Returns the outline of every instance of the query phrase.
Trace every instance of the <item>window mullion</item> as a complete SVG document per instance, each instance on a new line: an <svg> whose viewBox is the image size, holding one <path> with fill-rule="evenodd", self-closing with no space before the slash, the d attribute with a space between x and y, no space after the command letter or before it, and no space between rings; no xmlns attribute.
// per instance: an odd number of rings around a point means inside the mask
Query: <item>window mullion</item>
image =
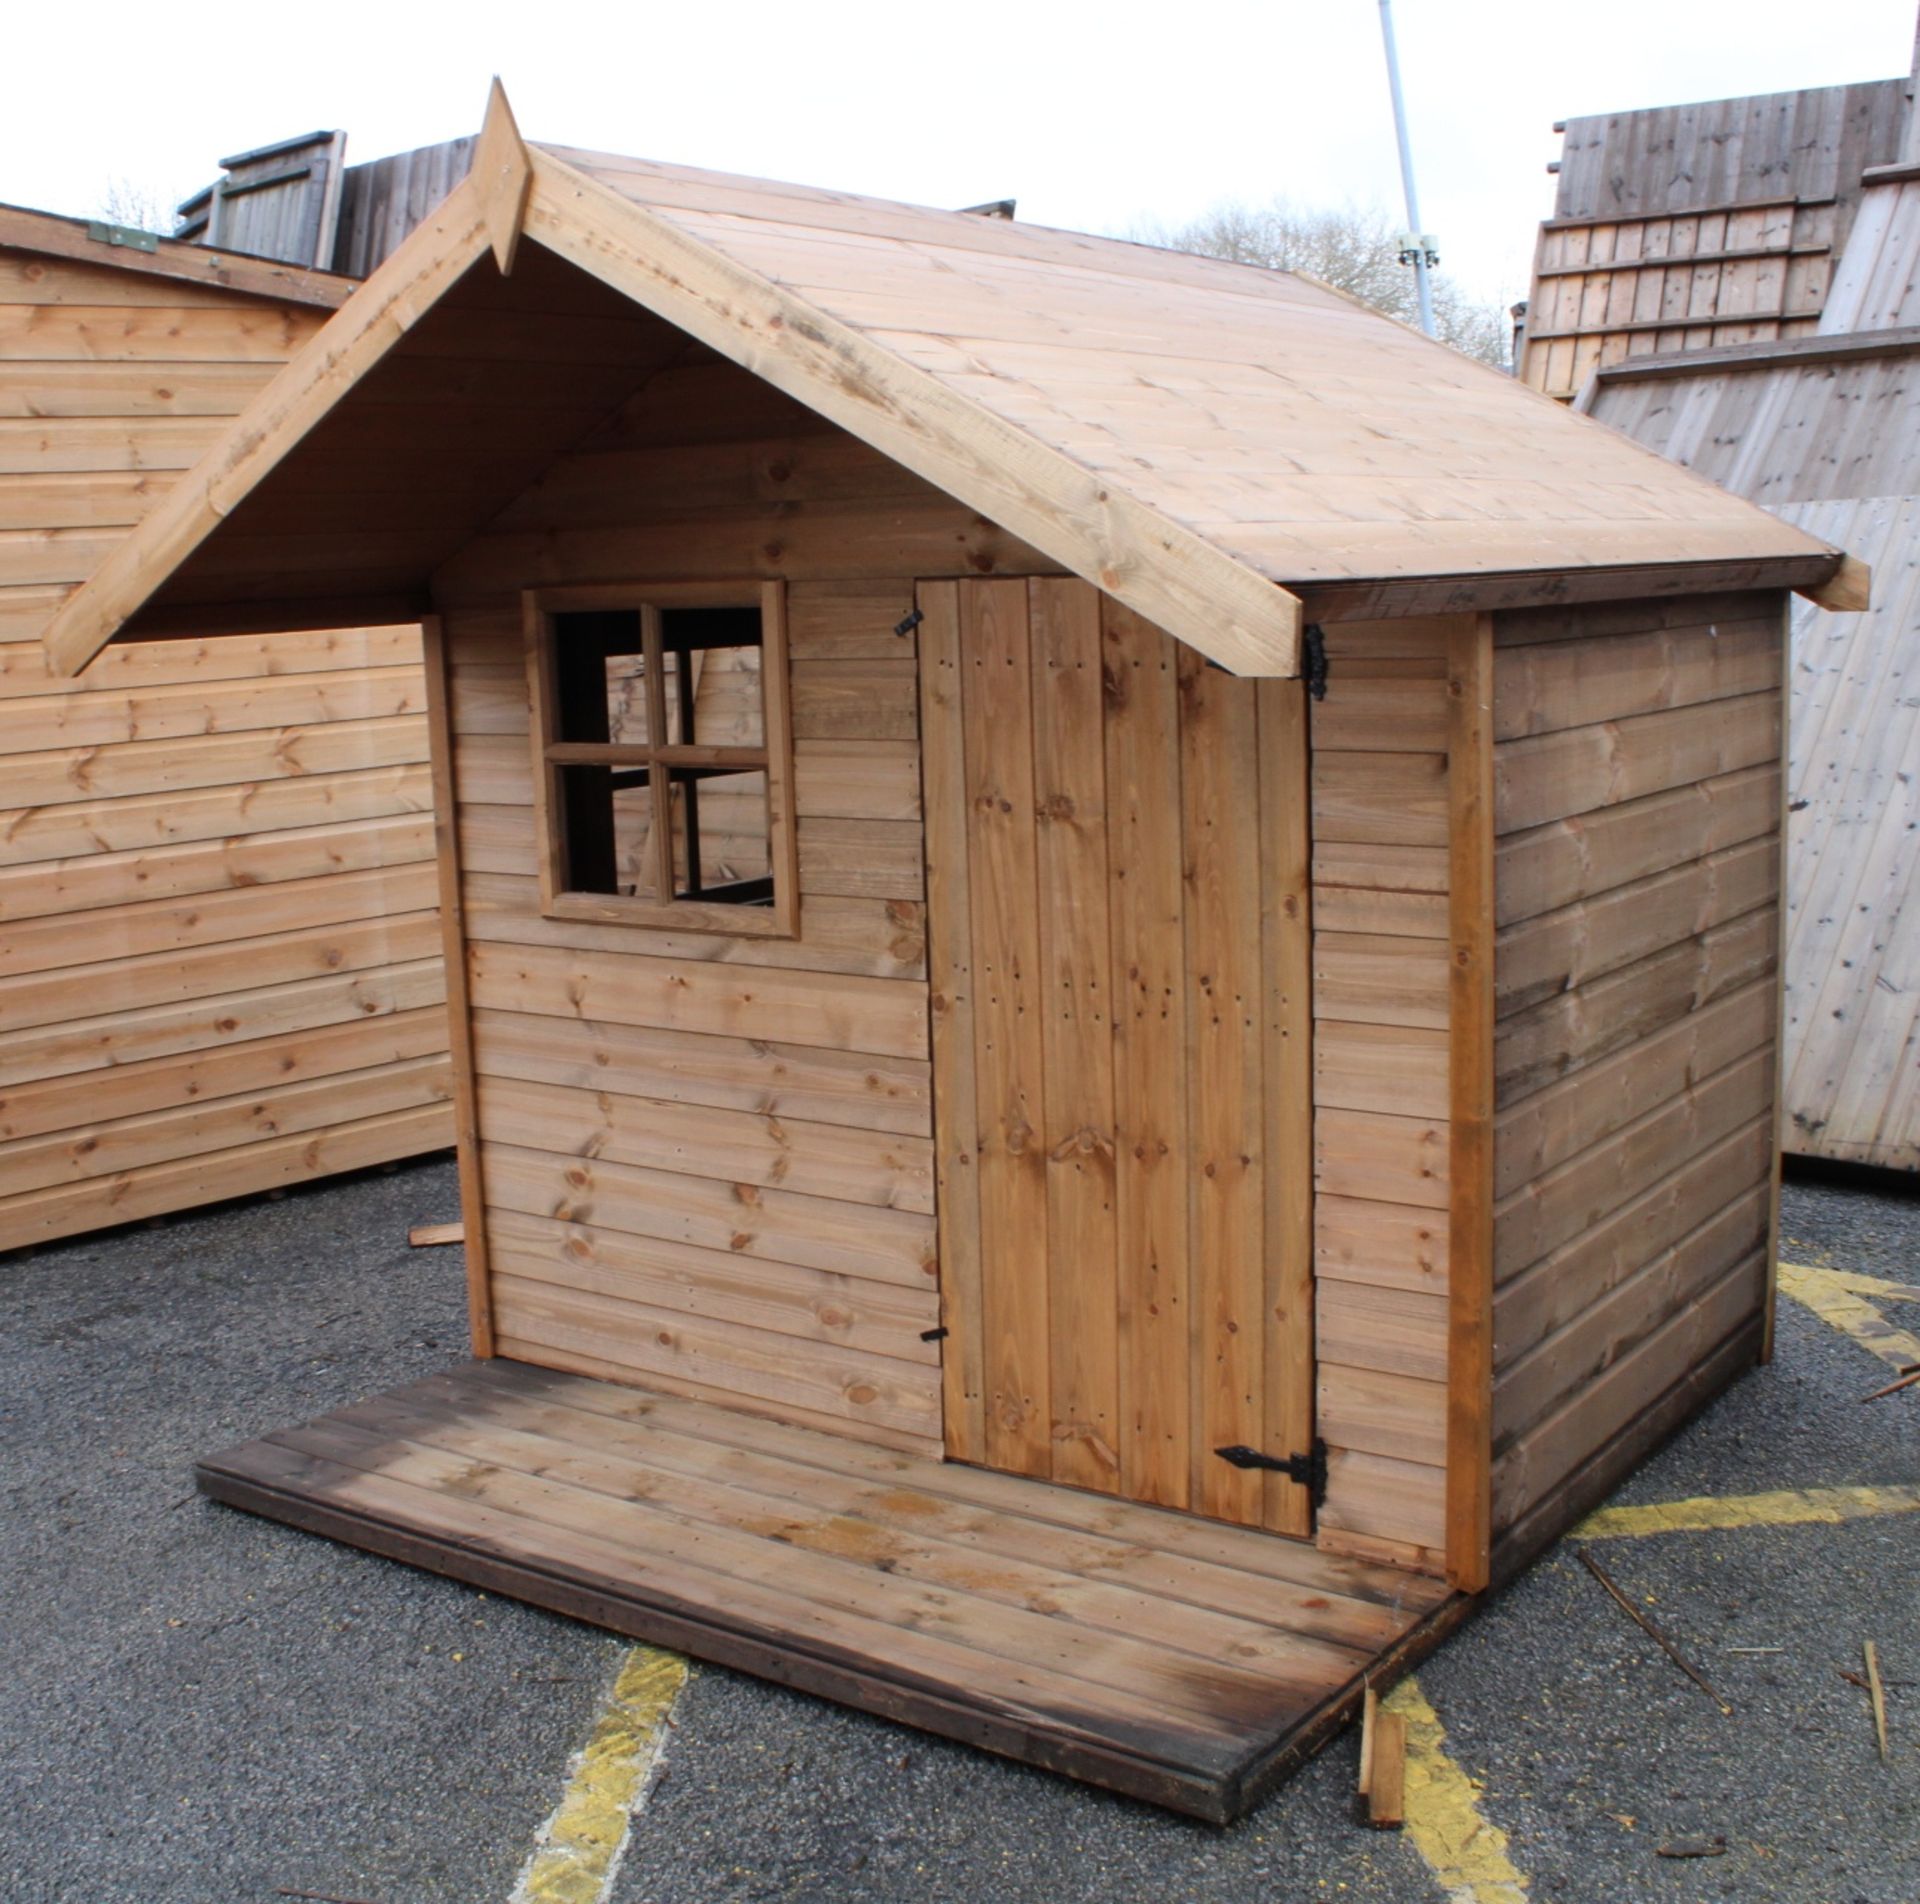
<svg viewBox="0 0 1920 1904"><path fill-rule="evenodd" d="M649 748L655 751L665 746L668 739L661 610L654 606L642 606L640 613ZM671 779L654 752L650 760L649 774L654 806L654 821L649 847L653 860L656 891L660 903L670 903L675 895Z"/></svg>

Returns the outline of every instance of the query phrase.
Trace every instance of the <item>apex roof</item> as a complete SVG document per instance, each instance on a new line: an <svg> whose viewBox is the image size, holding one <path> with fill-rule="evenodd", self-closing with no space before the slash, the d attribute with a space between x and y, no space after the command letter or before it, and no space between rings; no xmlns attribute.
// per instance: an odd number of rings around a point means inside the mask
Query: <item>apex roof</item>
<svg viewBox="0 0 1920 1904"><path fill-rule="evenodd" d="M44 635L54 666L74 673L141 613L217 534L222 520L271 475L488 250L510 271L523 234L811 407L1239 674L1296 673L1303 605L1385 608L1417 585L1450 606L1734 585L1821 588L1839 571L1840 553L1614 433L1327 287L1297 276L1119 241L522 141L497 84L469 177L356 294L55 618ZM432 577L400 564L382 586L425 590Z"/></svg>

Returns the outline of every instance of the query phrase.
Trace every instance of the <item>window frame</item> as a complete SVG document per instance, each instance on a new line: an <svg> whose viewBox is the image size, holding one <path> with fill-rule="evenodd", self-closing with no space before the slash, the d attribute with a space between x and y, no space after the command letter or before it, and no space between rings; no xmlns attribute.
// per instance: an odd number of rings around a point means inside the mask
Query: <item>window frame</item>
<svg viewBox="0 0 1920 1904"><path fill-rule="evenodd" d="M794 938L799 932L798 864L792 803L793 743L784 584L776 581L733 581L575 585L526 589L522 593L541 913L554 919L761 938ZM649 765L655 815L649 837L654 850L672 850L671 775L652 768L712 764L701 757L736 751L699 745L568 742L558 735L557 616L578 612L637 612L645 640L663 610L692 607L745 607L757 604L760 610L762 711L766 761L769 870L774 898L770 906L687 898L657 898L569 889L563 882L567 858L563 770L567 765ZM649 678L649 731L663 730L664 680L656 671ZM672 894L671 862L655 862L663 891Z"/></svg>

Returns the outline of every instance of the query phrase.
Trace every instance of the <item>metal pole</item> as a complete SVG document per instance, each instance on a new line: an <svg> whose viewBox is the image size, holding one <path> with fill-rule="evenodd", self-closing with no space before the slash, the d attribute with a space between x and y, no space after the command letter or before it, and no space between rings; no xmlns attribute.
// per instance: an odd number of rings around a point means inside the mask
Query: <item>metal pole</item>
<svg viewBox="0 0 1920 1904"><path fill-rule="evenodd" d="M1428 262L1418 208L1413 167L1391 10L1391 0L1379 0L1381 21L1404 190L1407 220L1416 241L1413 249L1420 327L1429 338L1436 334Z"/></svg>

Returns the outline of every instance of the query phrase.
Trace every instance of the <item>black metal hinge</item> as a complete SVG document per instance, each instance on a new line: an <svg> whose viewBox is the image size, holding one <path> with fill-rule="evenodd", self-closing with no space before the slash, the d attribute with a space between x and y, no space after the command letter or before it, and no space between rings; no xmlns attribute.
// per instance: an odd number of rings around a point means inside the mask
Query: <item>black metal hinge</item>
<svg viewBox="0 0 1920 1904"><path fill-rule="evenodd" d="M1215 1449L1215 1454L1237 1468L1279 1472L1308 1489L1312 1505L1317 1508L1325 1502L1328 1474L1328 1451L1325 1441L1316 1437L1308 1453L1277 1457L1241 1444Z"/></svg>
<svg viewBox="0 0 1920 1904"><path fill-rule="evenodd" d="M1327 694L1329 668L1323 628L1317 623L1307 623L1304 629L1303 640L1302 675L1309 695L1316 701L1324 701Z"/></svg>

